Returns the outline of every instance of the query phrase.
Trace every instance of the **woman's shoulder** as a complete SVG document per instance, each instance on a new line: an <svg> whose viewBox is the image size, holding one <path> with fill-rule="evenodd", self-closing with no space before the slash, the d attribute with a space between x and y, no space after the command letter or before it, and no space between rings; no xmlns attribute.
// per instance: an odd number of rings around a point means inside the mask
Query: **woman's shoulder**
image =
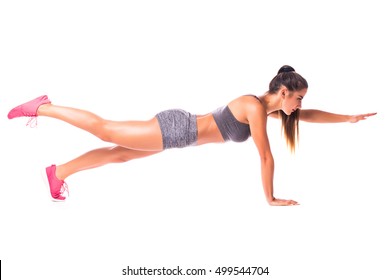
<svg viewBox="0 0 390 280"><path fill-rule="evenodd" d="M243 95L231 101L228 105L228 106L232 112L236 117L236 118L246 122L248 122L248 120L252 114L259 116L265 115L266 117L266 112L264 107L262 104L260 99L255 95L251 95L247 94L249 95Z"/></svg>
<svg viewBox="0 0 390 280"><path fill-rule="evenodd" d="M229 104L236 103L242 104L242 105L250 103L255 103L253 104L261 103L259 97L253 94L245 94L247 95L242 95L230 101Z"/></svg>
<svg viewBox="0 0 390 280"><path fill-rule="evenodd" d="M228 105L230 108L234 107L242 110L246 109L255 110L259 110L264 109L261 99L257 96L253 94L246 94L248 95L243 95L238 97L230 102Z"/></svg>

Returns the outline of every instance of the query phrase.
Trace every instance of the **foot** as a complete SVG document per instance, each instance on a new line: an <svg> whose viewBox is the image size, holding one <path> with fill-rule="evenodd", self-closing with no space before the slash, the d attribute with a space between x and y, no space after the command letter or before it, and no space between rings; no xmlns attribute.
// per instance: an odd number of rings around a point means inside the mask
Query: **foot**
<svg viewBox="0 0 390 280"><path fill-rule="evenodd" d="M27 102L20 105L12 109L8 114L8 118L11 119L19 117L37 117L37 113L39 106L43 105L44 104L50 103L52 102L48 99L47 95L44 95Z"/></svg>
<svg viewBox="0 0 390 280"><path fill-rule="evenodd" d="M69 197L68 185L67 187L67 185L64 181L57 178L56 175L56 165L51 165L45 169L45 171L43 175L46 184L50 193L50 196L52 200L57 202L61 202L65 201L66 197L67 196L64 196L65 191Z"/></svg>

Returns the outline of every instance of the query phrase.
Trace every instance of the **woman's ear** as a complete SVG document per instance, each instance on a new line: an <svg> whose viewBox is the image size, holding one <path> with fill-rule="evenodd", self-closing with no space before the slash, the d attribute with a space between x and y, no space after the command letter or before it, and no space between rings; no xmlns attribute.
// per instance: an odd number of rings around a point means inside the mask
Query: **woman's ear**
<svg viewBox="0 0 390 280"><path fill-rule="evenodd" d="M282 98L285 98L288 94L288 90L283 84L280 88L280 94Z"/></svg>

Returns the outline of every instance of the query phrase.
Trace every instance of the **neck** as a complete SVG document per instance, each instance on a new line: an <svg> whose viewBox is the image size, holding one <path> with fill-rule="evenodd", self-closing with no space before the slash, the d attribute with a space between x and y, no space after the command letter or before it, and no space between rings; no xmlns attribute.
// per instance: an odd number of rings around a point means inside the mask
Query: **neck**
<svg viewBox="0 0 390 280"><path fill-rule="evenodd" d="M269 114L275 111L277 111L281 109L281 99L279 95L280 94L271 94L267 92L265 94L259 97L265 107L267 114Z"/></svg>

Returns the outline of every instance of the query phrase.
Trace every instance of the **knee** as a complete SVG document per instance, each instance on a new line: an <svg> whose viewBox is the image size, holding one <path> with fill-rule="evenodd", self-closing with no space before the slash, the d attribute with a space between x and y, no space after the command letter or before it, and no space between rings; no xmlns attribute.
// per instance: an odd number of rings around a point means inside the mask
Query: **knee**
<svg viewBox="0 0 390 280"><path fill-rule="evenodd" d="M95 124L95 126L97 129L96 136L102 140L102 141L109 142L113 142L112 133L110 130L109 122L105 120L101 119L103 120L99 120L99 122Z"/></svg>
<svg viewBox="0 0 390 280"><path fill-rule="evenodd" d="M116 162L121 163L122 163L132 160L132 156L131 158L129 155L122 153L124 154L119 154L116 159Z"/></svg>
<svg viewBox="0 0 390 280"><path fill-rule="evenodd" d="M113 154L115 155L113 161L119 163L123 163L133 159L132 153L127 149L119 146L117 146L110 149L115 153Z"/></svg>

